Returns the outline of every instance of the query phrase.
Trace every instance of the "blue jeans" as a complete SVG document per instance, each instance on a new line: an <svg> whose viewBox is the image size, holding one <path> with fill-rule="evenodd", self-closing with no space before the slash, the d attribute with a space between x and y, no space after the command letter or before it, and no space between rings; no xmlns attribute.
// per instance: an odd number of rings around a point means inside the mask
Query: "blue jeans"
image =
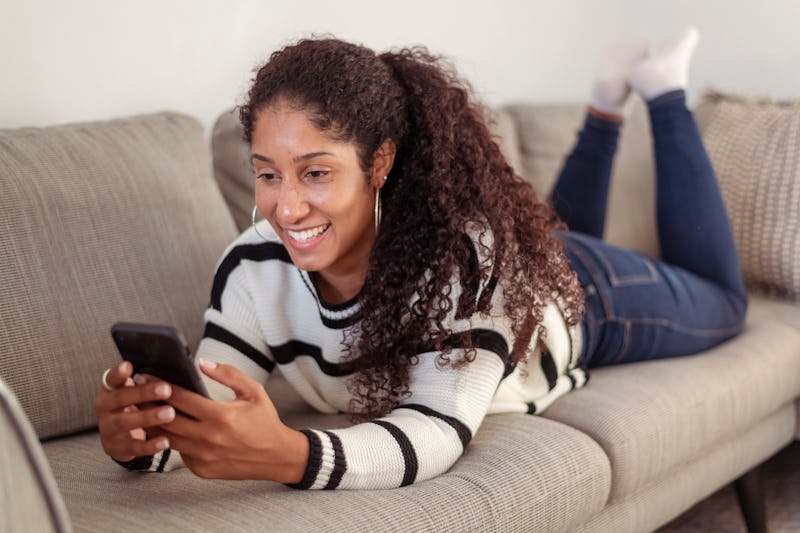
<svg viewBox="0 0 800 533"><path fill-rule="evenodd" d="M654 142L657 182L657 223L663 261L655 260L637 252L617 248L602 241L609 184L620 125L588 114L573 151L566 161L552 195L553 205L571 230L560 233L567 255L580 280L586 294L586 314L583 321L584 351L581 364L588 367L685 355L708 349L736 335L741 331L747 306L747 298L729 221L713 170L692 114L687 108L684 91L678 89L648 102Z"/></svg>

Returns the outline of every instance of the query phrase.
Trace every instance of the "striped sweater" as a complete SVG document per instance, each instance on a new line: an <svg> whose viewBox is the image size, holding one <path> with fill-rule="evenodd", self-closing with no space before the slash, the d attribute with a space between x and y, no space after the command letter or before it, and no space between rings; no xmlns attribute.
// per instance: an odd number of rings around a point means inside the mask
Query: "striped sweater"
<svg viewBox="0 0 800 533"><path fill-rule="evenodd" d="M492 286L492 310L489 316L476 315L467 319L451 319L450 328L458 332L469 331L477 351L474 361L457 369L436 364L437 352L418 353L418 362L410 371L410 397L385 417L338 430L302 429L310 444L308 467L298 489L373 489L398 487L434 477L448 470L459 458L488 413L539 413L562 394L585 383L587 376L577 365L581 337L579 328L568 328L560 309L552 303L545 308L543 323L547 350L534 352L527 364L516 366L509 363L509 353L514 341L509 320L503 316L502 286ZM355 300L338 305L329 305L322 300L312 277L292 264L289 254L266 221L259 222L259 233L270 238L267 243L250 228L229 246L218 266L212 288L211 303L205 314L206 329L196 356L235 366L257 381L265 383L276 366L304 400L322 413L347 412L351 396L346 387L351 370L343 360L344 329L353 325L358 306ZM171 469L181 462L177 451L169 458L160 454L138 467L153 470ZM213 399L229 400L231 391L206 377L206 384ZM451 295L456 302L461 292L456 281Z"/></svg>

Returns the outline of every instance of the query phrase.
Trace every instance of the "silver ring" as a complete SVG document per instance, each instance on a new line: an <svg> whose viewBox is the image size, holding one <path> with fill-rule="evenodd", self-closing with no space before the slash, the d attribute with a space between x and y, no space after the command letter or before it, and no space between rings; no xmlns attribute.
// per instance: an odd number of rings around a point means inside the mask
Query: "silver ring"
<svg viewBox="0 0 800 533"><path fill-rule="evenodd" d="M110 392L114 390L107 382L107 377L111 369L112 368L107 368L104 372L101 379L102 385L106 390Z"/></svg>

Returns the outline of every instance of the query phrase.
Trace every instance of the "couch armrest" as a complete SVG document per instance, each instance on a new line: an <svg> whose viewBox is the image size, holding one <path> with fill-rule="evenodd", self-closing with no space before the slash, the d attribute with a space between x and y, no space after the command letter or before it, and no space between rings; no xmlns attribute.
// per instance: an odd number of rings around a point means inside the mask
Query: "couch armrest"
<svg viewBox="0 0 800 533"><path fill-rule="evenodd" d="M38 439L15 397L0 379L0 531L45 531L70 532L71 528L66 509Z"/></svg>

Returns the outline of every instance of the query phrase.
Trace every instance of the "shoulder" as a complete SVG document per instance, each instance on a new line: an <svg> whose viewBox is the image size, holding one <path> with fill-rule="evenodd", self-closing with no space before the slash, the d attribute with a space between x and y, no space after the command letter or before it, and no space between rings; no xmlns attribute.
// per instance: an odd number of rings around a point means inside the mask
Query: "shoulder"
<svg viewBox="0 0 800 533"><path fill-rule="evenodd" d="M252 285L248 280L265 274L275 279L279 279L294 271L294 266L288 252L267 221L257 222L258 234L252 226L248 228L241 234L227 247L217 265L212 286L212 297L211 306L217 309L221 309L222 294L238 284L243 290L250 292L246 286Z"/></svg>

